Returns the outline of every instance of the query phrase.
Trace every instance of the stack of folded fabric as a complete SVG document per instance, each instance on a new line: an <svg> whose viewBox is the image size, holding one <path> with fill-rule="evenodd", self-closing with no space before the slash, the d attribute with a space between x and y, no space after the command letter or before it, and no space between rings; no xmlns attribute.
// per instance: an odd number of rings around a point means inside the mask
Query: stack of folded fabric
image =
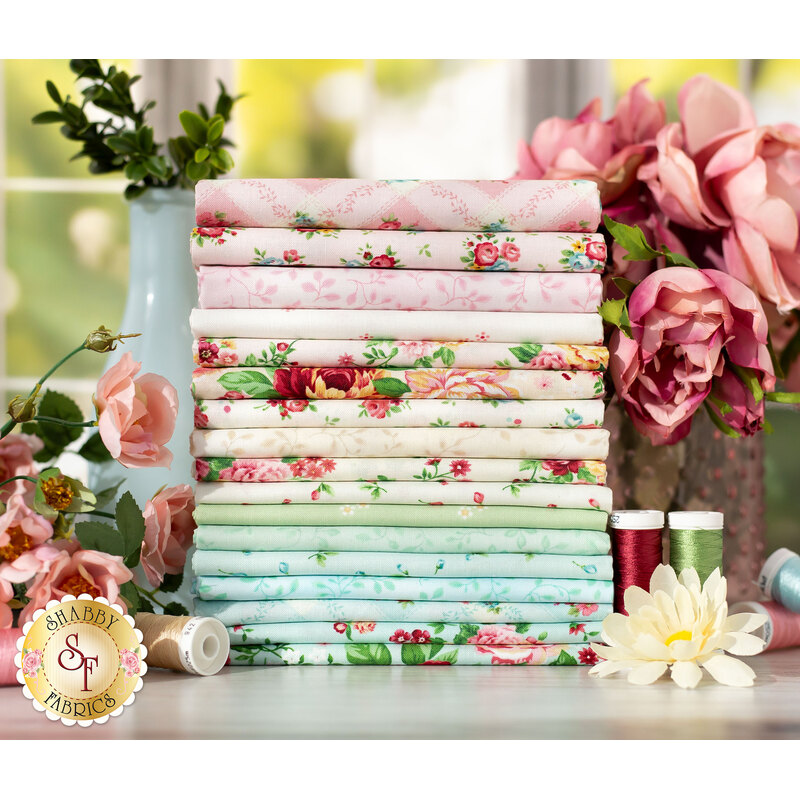
<svg viewBox="0 0 800 800"><path fill-rule="evenodd" d="M609 435L603 428L603 374L608 358L598 313L606 244L597 233L601 208L596 184L583 181L366 181L350 180L223 180L198 183L191 255L198 271L200 308L194 311L196 428L191 439L198 483L194 561L198 613L216 616L230 629L233 664L576 664L596 661L588 643L598 637L601 619L612 610L612 568L606 524L612 498L604 477Z"/></svg>

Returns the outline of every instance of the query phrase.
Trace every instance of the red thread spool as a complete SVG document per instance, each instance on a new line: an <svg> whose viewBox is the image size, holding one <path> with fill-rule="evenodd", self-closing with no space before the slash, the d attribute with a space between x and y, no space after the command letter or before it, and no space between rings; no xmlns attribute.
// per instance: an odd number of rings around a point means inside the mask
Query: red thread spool
<svg viewBox="0 0 800 800"><path fill-rule="evenodd" d="M765 651L800 646L800 614L790 611L778 603L773 601L756 602L752 601L746 601L733 604L730 609L731 614L743 612L765 614L768 618L767 622L757 630L753 631L754 635L760 636L766 643Z"/></svg>
<svg viewBox="0 0 800 800"><path fill-rule="evenodd" d="M656 510L613 511L610 518L612 552L614 568L614 611L627 615L624 605L624 593L626 588L635 585L649 592L650 578L655 569L662 561L662 535L664 524L664 513Z"/></svg>
<svg viewBox="0 0 800 800"><path fill-rule="evenodd" d="M14 663L14 658L17 653L17 641L22 635L21 629L17 628L8 628L6 629L0 629L0 686L17 684L16 675L18 669Z"/></svg>

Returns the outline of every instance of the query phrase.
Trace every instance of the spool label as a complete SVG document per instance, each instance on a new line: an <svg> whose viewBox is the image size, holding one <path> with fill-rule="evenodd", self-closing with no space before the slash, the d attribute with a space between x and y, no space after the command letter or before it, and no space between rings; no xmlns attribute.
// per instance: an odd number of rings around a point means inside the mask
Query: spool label
<svg viewBox="0 0 800 800"><path fill-rule="evenodd" d="M52 601L23 628L24 636L15 662L19 668L17 678L23 685L23 694L33 701L34 709L44 712L49 719L60 720L67 725L78 724L84 728L95 721L103 723L111 716L117 716L133 702L147 668L144 662L146 652L132 618L118 605L111 605L103 599L93 600L86 594L77 599L68 595L60 601Z"/></svg>

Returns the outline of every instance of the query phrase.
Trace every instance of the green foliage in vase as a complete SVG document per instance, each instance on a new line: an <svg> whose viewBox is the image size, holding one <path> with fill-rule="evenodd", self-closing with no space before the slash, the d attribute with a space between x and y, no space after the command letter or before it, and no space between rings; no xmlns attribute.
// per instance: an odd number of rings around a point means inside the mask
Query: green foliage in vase
<svg viewBox="0 0 800 800"><path fill-rule="evenodd" d="M69 67L78 79L87 83L80 91L82 98L79 103L68 95L63 96L51 80L46 83L47 92L57 109L43 111L32 118L34 124L60 123L63 137L80 144L80 150L70 159L88 158L90 173L103 174L121 171L130 182L125 191L126 200L136 198L152 187L192 189L199 180L218 177L230 171L235 164L227 148L233 144L223 136L235 102L242 96L231 97L221 80L213 115L204 104L198 103L197 111L183 110L179 116L184 135L167 140L165 156L163 144L155 141L153 128L146 124L147 114L157 103L151 99L138 108L131 95L131 87L141 78L111 66L105 71L97 59L72 59ZM107 113L105 120L97 119Z"/></svg>

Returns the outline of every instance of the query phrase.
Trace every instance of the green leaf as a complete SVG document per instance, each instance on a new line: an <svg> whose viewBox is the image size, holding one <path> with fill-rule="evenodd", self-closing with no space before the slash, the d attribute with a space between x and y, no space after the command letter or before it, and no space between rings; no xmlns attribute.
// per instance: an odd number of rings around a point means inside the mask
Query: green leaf
<svg viewBox="0 0 800 800"><path fill-rule="evenodd" d="M525 343L519 346L509 348L509 351L522 363L529 363L542 351L542 345Z"/></svg>
<svg viewBox="0 0 800 800"><path fill-rule="evenodd" d="M205 145L207 142L208 123L199 115L189 110L185 110L179 113L179 120L188 137L194 142L199 145Z"/></svg>
<svg viewBox="0 0 800 800"><path fill-rule="evenodd" d="M553 665L558 666L576 666L578 662L576 659L565 650L561 650L557 659L553 663Z"/></svg>
<svg viewBox="0 0 800 800"><path fill-rule="evenodd" d="M454 649L440 654L437 660L446 662L452 665L457 663L458 653L457 649Z"/></svg>
<svg viewBox="0 0 800 800"><path fill-rule="evenodd" d="M103 442L99 432L95 432L84 443L79 450L79 454L87 460L93 463L102 463L112 459L111 455Z"/></svg>
<svg viewBox="0 0 800 800"><path fill-rule="evenodd" d="M213 153L211 159L213 166L222 173L229 172L234 167L234 163L233 159L227 151L220 148Z"/></svg>
<svg viewBox="0 0 800 800"><path fill-rule="evenodd" d="M638 226L629 226L611 219L608 215L604 215L603 223L615 241L627 251L624 260L648 261L663 256L662 252L655 250L648 244L643 232Z"/></svg>
<svg viewBox="0 0 800 800"><path fill-rule="evenodd" d="M193 160L186 165L186 176L192 181L197 182L205 179L210 175L211 169L208 163L204 162L199 164Z"/></svg>
<svg viewBox="0 0 800 800"><path fill-rule="evenodd" d="M176 574L165 574L162 582L157 590L166 593L171 593L177 591L181 586L183 579L183 572Z"/></svg>
<svg viewBox="0 0 800 800"><path fill-rule="evenodd" d="M189 613L185 606L178 602L173 601L165 605L163 612L164 615L179 616L188 616Z"/></svg>
<svg viewBox="0 0 800 800"><path fill-rule="evenodd" d="M33 124L38 124L59 123L63 121L63 115L58 111L52 110L48 110L36 114L31 120Z"/></svg>
<svg viewBox="0 0 800 800"><path fill-rule="evenodd" d="M61 105L62 99L60 94L56 86L52 81L48 80L46 83L46 89L50 97L56 105Z"/></svg>
<svg viewBox="0 0 800 800"><path fill-rule="evenodd" d="M637 285L634 282L622 277L613 277L612 281L615 285L623 294L625 298L630 297Z"/></svg>
<svg viewBox="0 0 800 800"><path fill-rule="evenodd" d="M209 120L207 134L207 142L211 145L216 145L221 138L224 130L225 121L221 115L216 115Z"/></svg>
<svg viewBox="0 0 800 800"><path fill-rule="evenodd" d="M265 399L270 397L273 389L271 381L265 374L256 371L236 369L237 370L224 373L217 381L226 390L240 392L251 397Z"/></svg>
<svg viewBox="0 0 800 800"><path fill-rule="evenodd" d="M124 135L107 136L106 143L114 152L122 154L131 155L139 152L137 144L134 137Z"/></svg>
<svg viewBox="0 0 800 800"><path fill-rule="evenodd" d="M152 611L152 605L148 608L143 607L143 603L148 602L145 598L141 598L133 582L130 581L120 586L120 595L126 600L127 608L127 613L134 616L138 610L148 611Z"/></svg>
<svg viewBox="0 0 800 800"><path fill-rule="evenodd" d="M144 179L147 174L147 169L144 164L138 161L130 161L126 166L124 171L126 178L134 182L138 182Z"/></svg>
<svg viewBox="0 0 800 800"><path fill-rule="evenodd" d="M800 393L778 392L768 392L764 395L766 400L785 404L795 404L800 403Z"/></svg>
<svg viewBox="0 0 800 800"><path fill-rule="evenodd" d="M704 405L711 420L716 427L727 436L731 438L740 438L740 434L720 418L713 409L713 407L711 403L705 400Z"/></svg>
<svg viewBox="0 0 800 800"><path fill-rule="evenodd" d="M99 492L96 496L96 508L101 509L108 505L114 498L117 492L124 481L124 479L115 484Z"/></svg>
<svg viewBox="0 0 800 800"><path fill-rule="evenodd" d="M355 643L353 644L345 644L345 652L348 661L353 664L391 665L391 654L385 644L377 644Z"/></svg>
<svg viewBox="0 0 800 800"><path fill-rule="evenodd" d="M420 645L411 643L405 643L401 645L401 659L404 664L409 665L417 665L422 663L427 660L424 650Z"/></svg>
<svg viewBox="0 0 800 800"><path fill-rule="evenodd" d="M144 162L148 172L161 180L168 180L170 173L170 169L165 159L161 156L149 156Z"/></svg>
<svg viewBox="0 0 800 800"><path fill-rule="evenodd" d="M135 567L139 562L141 547L145 531L145 525L141 510L130 492L125 492L117 502L115 512L115 519L124 544L125 565L129 567Z"/></svg>
<svg viewBox="0 0 800 800"><path fill-rule="evenodd" d="M101 551L116 556L125 556L125 543L117 530L108 524L92 521L78 522L75 527L76 538L84 549Z"/></svg>
<svg viewBox="0 0 800 800"><path fill-rule="evenodd" d="M610 324L620 329L628 338L632 338L626 299L619 299L613 300L609 299L604 301L599 307L598 312L603 319Z"/></svg>
<svg viewBox="0 0 800 800"><path fill-rule="evenodd" d="M377 379L373 381L373 386L378 393L387 397L399 397L406 393L410 392L410 387L406 383L399 379L390 377Z"/></svg>
<svg viewBox="0 0 800 800"><path fill-rule="evenodd" d="M194 161L197 163L201 163L206 160L209 156L210 152L208 148L204 147L200 147L195 151L194 156Z"/></svg>
<svg viewBox="0 0 800 800"><path fill-rule="evenodd" d="M698 265L688 257L681 254L670 251L666 245L662 245L661 250L665 257L665 262L668 267L676 266L691 267L689 268L699 269Z"/></svg>
<svg viewBox="0 0 800 800"><path fill-rule="evenodd" d="M55 423L38 421L24 425L23 432L38 435L46 446L35 455L36 461L48 461L61 454L66 447L79 438L84 429L79 427L68 427ZM71 422L78 422L83 421L83 415L80 409L72 399L57 392L47 390L39 404L37 412L39 415L51 417Z"/></svg>

